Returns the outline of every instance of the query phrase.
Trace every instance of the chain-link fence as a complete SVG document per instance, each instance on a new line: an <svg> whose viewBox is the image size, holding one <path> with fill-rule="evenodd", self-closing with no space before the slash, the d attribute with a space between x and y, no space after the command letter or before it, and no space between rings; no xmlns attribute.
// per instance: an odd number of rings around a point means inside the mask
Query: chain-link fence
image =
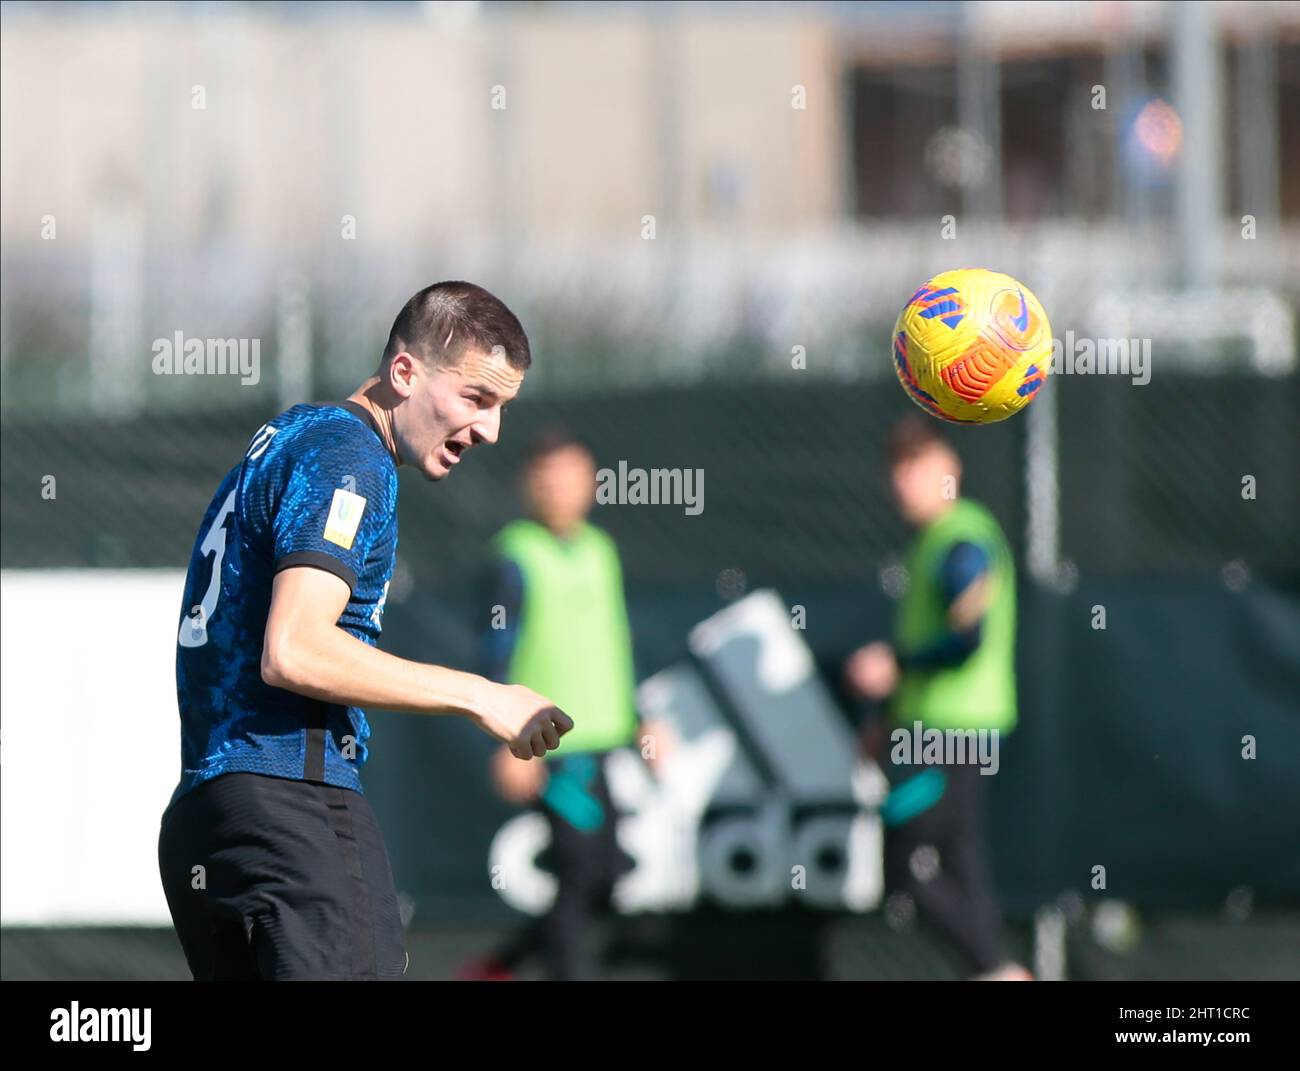
<svg viewBox="0 0 1300 1071"><path fill-rule="evenodd" d="M910 406L894 382L832 385L799 379L793 371L787 386L709 378L687 387L543 398L512 407L499 445L474 451L453 478L432 487L408 473L401 492L402 544L398 551L411 582L437 590L457 589L490 536L517 512L515 476L522 449L543 426L561 422L586 437L603 467L698 470L702 474L703 510L691 516L682 505L598 506L596 519L617 536L632 587L713 585L723 570L739 570L754 584L873 582L884 559L902 545L904 532L889 501L880 451L889 424ZM1269 379L1244 374L1156 376L1143 388L1105 377L1062 377L1048 383L1059 412L1057 456L1061 556L1087 576L1225 570L1228 583L1243 570L1281 576L1299 566L1300 482L1293 477L1300 450L1300 388L1295 375ZM113 420L93 417L9 417L3 429L3 562L5 566L185 566L207 498L273 407ZM952 432L968 471L965 490L994 509L1020 550L1024 547L1026 421Z"/></svg>

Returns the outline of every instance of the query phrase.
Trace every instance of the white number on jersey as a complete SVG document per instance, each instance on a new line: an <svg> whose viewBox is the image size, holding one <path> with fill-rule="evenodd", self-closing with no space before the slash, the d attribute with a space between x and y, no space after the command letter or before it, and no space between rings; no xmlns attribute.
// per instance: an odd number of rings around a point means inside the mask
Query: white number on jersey
<svg viewBox="0 0 1300 1071"><path fill-rule="evenodd" d="M179 645L188 648L200 647L208 641L207 624L215 611L219 600L223 558L226 544L226 521L235 506L237 487L232 489L217 515L200 547L201 554L214 554L209 583L201 603L195 606L181 623L178 638Z"/></svg>

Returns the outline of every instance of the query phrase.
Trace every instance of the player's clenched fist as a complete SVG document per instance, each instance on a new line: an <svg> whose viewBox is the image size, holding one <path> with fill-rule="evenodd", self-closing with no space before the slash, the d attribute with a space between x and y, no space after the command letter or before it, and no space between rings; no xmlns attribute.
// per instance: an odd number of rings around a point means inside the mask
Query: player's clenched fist
<svg viewBox="0 0 1300 1071"><path fill-rule="evenodd" d="M531 689L518 685L491 685L478 712L480 725L486 732L507 744L511 752L520 759L544 756L547 751L559 748L559 737L573 728L573 721L548 699Z"/></svg>

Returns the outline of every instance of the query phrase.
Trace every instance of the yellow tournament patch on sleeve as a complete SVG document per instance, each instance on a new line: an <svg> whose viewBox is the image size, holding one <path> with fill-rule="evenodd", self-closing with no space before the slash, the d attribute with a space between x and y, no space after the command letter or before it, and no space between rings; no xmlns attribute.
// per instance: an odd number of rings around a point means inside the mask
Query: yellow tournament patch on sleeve
<svg viewBox="0 0 1300 1071"><path fill-rule="evenodd" d="M346 549L351 549L367 502L366 498L344 489L335 489L330 511L326 522L323 538Z"/></svg>

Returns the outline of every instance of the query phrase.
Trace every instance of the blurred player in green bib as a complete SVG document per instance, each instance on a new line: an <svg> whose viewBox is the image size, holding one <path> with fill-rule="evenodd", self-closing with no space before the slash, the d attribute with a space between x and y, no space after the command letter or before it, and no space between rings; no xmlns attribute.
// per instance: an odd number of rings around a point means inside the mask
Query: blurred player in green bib
<svg viewBox="0 0 1300 1071"><path fill-rule="evenodd" d="M553 980L590 978L593 969L581 952L582 933L591 915L608 909L615 880L634 865L616 842L616 815L605 776L604 760L612 750L636 746L639 737L632 641L625 604L619 555L611 536L586 521L595 500L596 466L588 447L559 429L544 433L531 447L521 476L530 517L508 524L493 541L497 559L491 603L494 619L487 635L489 678L552 689L576 725L547 764L522 762L503 747L493 758L492 777L499 793L510 802L539 805L551 828L550 865L559 883L552 909L493 956L463 973L465 977L503 978L532 953L541 952Z"/></svg>
<svg viewBox="0 0 1300 1071"><path fill-rule="evenodd" d="M897 608L893 643L875 642L853 653L845 667L846 682L852 692L868 700L887 701L888 719L873 718L864 727L865 749L881 763L892 788L881 813L885 826L885 880L887 894L913 906L954 945L975 977L1006 980L1029 979L1029 973L1006 958L988 856L985 823L985 783L997 769L999 739L1015 727L1017 716L1014 664L1016 606L1014 561L999 524L983 506L959 496L961 462L934 422L919 416L904 418L893 430L888 445L891 485L902 515L918 531L906 560L907 586Z"/></svg>

